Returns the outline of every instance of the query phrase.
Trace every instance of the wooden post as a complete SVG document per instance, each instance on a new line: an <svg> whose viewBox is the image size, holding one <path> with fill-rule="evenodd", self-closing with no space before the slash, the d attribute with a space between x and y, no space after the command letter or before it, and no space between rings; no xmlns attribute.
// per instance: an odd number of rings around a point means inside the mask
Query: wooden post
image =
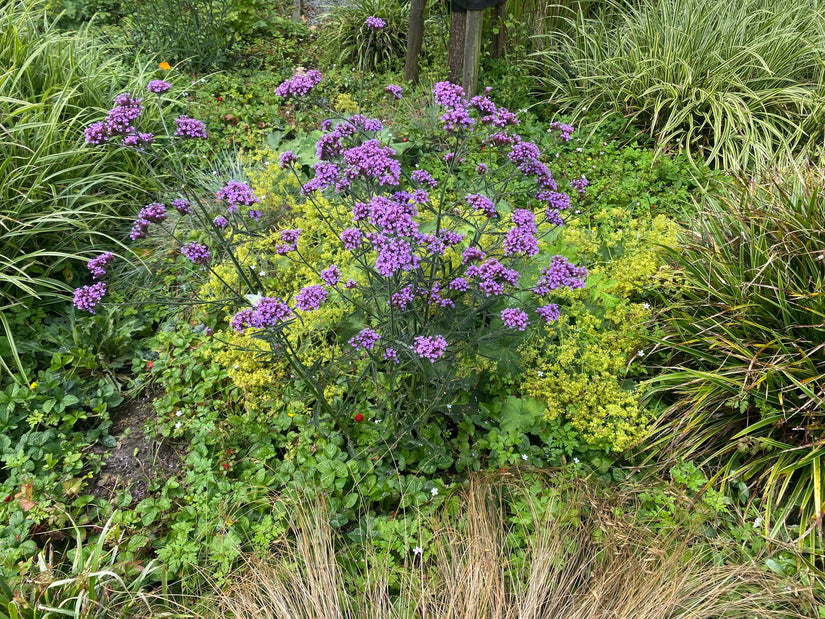
<svg viewBox="0 0 825 619"><path fill-rule="evenodd" d="M493 52L493 57L498 59L504 56L505 45L506 39L505 35L506 7L506 1L495 7L495 17L494 22L499 31L494 41Z"/></svg>
<svg viewBox="0 0 825 619"><path fill-rule="evenodd" d="M468 98L476 95L477 90L481 51L483 15L483 11L467 11L466 16L466 25L464 51L462 86Z"/></svg>
<svg viewBox="0 0 825 619"><path fill-rule="evenodd" d="M455 84L460 84L462 80L464 65L464 54L465 38L466 12L457 10L453 8L451 15L448 56L448 80Z"/></svg>
<svg viewBox="0 0 825 619"><path fill-rule="evenodd" d="M293 21L300 22L302 17L302 0L294 0L293 9Z"/></svg>
<svg viewBox="0 0 825 619"><path fill-rule="evenodd" d="M411 0L408 28L407 45L405 64L405 80L412 83L417 83L419 76L419 57L421 52L424 32L424 16L426 0Z"/></svg>

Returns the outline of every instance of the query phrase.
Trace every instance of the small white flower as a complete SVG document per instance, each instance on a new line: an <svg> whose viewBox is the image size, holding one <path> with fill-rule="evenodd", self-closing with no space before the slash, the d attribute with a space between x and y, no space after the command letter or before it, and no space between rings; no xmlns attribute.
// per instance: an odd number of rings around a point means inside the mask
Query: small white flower
<svg viewBox="0 0 825 619"><path fill-rule="evenodd" d="M431 494L434 498L435 497L438 495L438 489L437 487L433 487L431 490Z"/></svg>
<svg viewBox="0 0 825 619"><path fill-rule="evenodd" d="M182 427L182 422L179 422L175 423L175 428L178 429Z"/></svg>
<svg viewBox="0 0 825 619"><path fill-rule="evenodd" d="M266 275L266 272L263 270L262 269L259 273L259 277L260 276L262 277Z"/></svg>
<svg viewBox="0 0 825 619"><path fill-rule="evenodd" d="M587 111L587 107L582 107L582 111Z"/></svg>
<svg viewBox="0 0 825 619"><path fill-rule="evenodd" d="M537 370L537 377L541 378L541 377L545 376L544 375L543 371L539 370L538 372Z"/></svg>
<svg viewBox="0 0 825 619"><path fill-rule="evenodd" d="M645 356L645 352L643 350L639 350L637 353L638 358L639 357L643 357Z"/></svg>
<svg viewBox="0 0 825 619"><path fill-rule="evenodd" d="M574 463L577 464L580 462L578 458L576 457L574 457L573 460Z"/></svg>
<svg viewBox="0 0 825 619"><path fill-rule="evenodd" d="M652 307L651 306L649 303L645 302L643 305L643 309L648 310Z"/></svg>
<svg viewBox="0 0 825 619"><path fill-rule="evenodd" d="M581 147L577 147L579 148L576 148L576 152L580 153L584 151L583 150Z"/></svg>
<svg viewBox="0 0 825 619"><path fill-rule="evenodd" d="M423 553L423 548L419 546L417 546L413 548L413 554L416 556L422 555Z"/></svg>
<svg viewBox="0 0 825 619"><path fill-rule="evenodd" d="M451 410L452 406L451 404L447 404L446 407L449 410Z"/></svg>
<svg viewBox="0 0 825 619"><path fill-rule="evenodd" d="M756 528L760 527L762 523L762 521L761 517L757 517L754 521L753 523L753 527Z"/></svg>
<svg viewBox="0 0 825 619"><path fill-rule="evenodd" d="M523 461L527 461L528 460L528 456L526 454L522 454L521 457L521 458Z"/></svg>
<svg viewBox="0 0 825 619"><path fill-rule="evenodd" d="M177 410L175 413L176 416L179 417L183 415L183 414L182 410Z"/></svg>

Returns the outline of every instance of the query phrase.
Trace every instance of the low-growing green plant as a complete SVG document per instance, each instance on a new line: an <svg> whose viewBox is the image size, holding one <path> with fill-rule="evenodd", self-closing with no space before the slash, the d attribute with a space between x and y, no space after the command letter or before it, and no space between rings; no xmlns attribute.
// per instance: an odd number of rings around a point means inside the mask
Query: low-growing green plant
<svg viewBox="0 0 825 619"><path fill-rule="evenodd" d="M822 181L812 176L765 186L744 184L718 197L708 197L691 221L679 247L667 251L679 272L679 295L667 301L660 317L661 335L655 340L667 356L663 373L650 380L650 396L662 398L668 406L660 420L658 436L651 445L660 453L699 457L722 466L722 478L744 480L764 493L764 532L775 536L785 529L813 554L821 545L821 523L825 492L823 481L825 453L821 438L825 382L825 348L822 343L822 323L825 318L825 268L821 259L825 252L825 201L819 191Z"/></svg>
<svg viewBox="0 0 825 619"><path fill-rule="evenodd" d="M734 170L748 169L805 152L822 140L822 115L825 110L822 40L825 32L821 1L813 0L791 3L780 0L747 0L731 3L708 0L665 0L628 3L615 0L606 4L615 16L588 17L585 13L573 13L569 18L571 35L562 31L550 36L546 48L539 53L537 69L549 96L549 102L579 113L590 107L622 113L654 136L662 149L686 149L693 158Z"/></svg>

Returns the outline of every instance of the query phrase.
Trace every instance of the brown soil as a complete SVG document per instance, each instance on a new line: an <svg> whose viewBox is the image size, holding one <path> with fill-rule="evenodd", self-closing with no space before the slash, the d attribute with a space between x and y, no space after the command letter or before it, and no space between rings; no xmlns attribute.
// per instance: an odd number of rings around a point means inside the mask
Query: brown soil
<svg viewBox="0 0 825 619"><path fill-rule="evenodd" d="M154 396L150 394L133 400L113 414L113 423L110 434L117 439L116 447L108 448L98 444L93 448L93 452L99 454L103 461L100 472L90 483L89 492L95 496L107 500L113 499L119 489L127 490L136 502L147 497L150 484L153 480L169 478L180 470L182 462L181 456L172 444L161 437L153 436L144 429L155 414L153 403Z"/></svg>

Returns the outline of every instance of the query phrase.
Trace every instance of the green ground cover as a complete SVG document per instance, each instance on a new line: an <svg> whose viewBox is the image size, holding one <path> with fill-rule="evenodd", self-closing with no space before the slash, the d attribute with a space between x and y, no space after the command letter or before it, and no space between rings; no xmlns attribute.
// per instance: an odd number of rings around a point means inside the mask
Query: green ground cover
<svg viewBox="0 0 825 619"><path fill-rule="evenodd" d="M754 90L772 130L721 133L694 119L705 112L670 99L665 133L640 99L616 99L623 86L586 76L595 48L576 30L592 17L630 34L652 23L651 2L582 5L579 21L557 6L549 38L530 38L536 7L526 2L510 5L507 57L485 57L481 74L490 98L468 105L444 84L448 14L432 6L419 86L402 83L404 8L370 1L346 5L327 24L292 23L289 6L255 0L180 3L179 10L124 3L64 1L62 5L20 1L0 8L0 37L10 42L0 84L5 157L2 264L0 436L0 616L361 617L454 616L825 617L822 580L822 340L823 225L820 177L798 162L814 155L815 133L793 134ZM804 98L819 65L801 53L785 87ZM780 141L796 168L769 168L760 139ZM298 88L314 68L323 76L305 97L283 96L286 79ZM777 11L782 36L817 25ZM657 19L680 25L682 3L663 0ZM613 57L657 50L631 35ZM548 75L556 94L549 102L533 104ZM101 280L86 261L109 251ZM765 1L752 11L766 24L775 4ZM134 132L111 125L116 114L127 114ZM371 15L385 19L384 29L364 25ZM755 155L732 157L742 141ZM400 99L384 89L390 83L404 87ZM689 148L666 145L679 133ZM695 157L697 144L717 155Z"/></svg>

